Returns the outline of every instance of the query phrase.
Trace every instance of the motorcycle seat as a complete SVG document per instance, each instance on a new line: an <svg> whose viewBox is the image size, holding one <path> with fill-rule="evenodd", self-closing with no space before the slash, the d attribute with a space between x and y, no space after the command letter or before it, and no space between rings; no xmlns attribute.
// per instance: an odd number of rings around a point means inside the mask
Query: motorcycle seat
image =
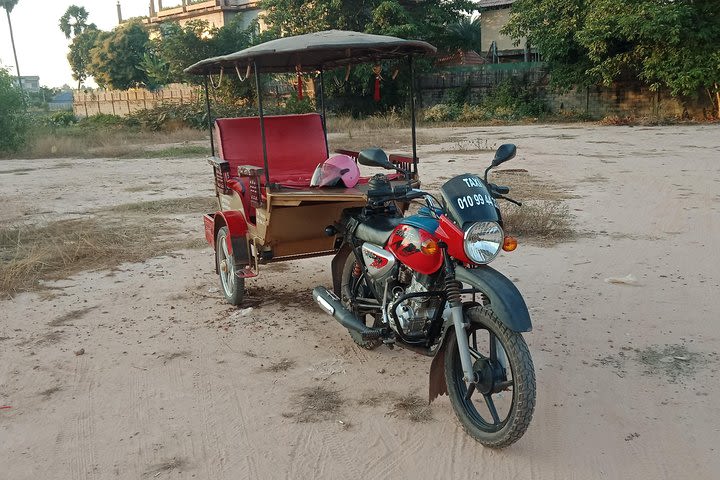
<svg viewBox="0 0 720 480"><path fill-rule="evenodd" d="M404 217L388 217L379 215L374 216L359 224L355 232L356 237L364 241L380 246L384 246L393 231L402 221Z"/></svg>

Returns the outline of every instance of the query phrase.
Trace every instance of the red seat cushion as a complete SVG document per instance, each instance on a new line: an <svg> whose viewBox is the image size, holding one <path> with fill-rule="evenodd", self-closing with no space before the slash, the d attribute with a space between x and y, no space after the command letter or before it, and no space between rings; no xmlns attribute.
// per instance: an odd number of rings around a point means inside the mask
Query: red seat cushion
<svg viewBox="0 0 720 480"><path fill-rule="evenodd" d="M265 126L270 182L288 186L301 187L309 186L312 175L317 165L326 160L328 156L321 116L315 113L297 115L265 116ZM258 117L216 119L215 123L220 158L229 162L231 176L235 176L239 165L251 165L264 168L261 128Z"/></svg>

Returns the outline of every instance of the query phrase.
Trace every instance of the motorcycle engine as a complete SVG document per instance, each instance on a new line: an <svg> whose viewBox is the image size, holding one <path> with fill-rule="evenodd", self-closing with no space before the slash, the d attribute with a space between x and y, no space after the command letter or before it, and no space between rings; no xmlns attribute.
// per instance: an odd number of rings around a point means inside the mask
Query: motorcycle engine
<svg viewBox="0 0 720 480"><path fill-rule="evenodd" d="M403 333L411 335L421 333L433 318L441 300L436 297L428 297L421 296L408 299L400 303L396 308L395 312L399 320ZM394 319L390 311L394 303L401 297L407 294L416 293L427 292L428 290L419 279L421 275L408 269L403 264L398 275L398 284L393 290L392 299L389 303L388 308L388 317L391 319L390 323L393 328L397 330Z"/></svg>

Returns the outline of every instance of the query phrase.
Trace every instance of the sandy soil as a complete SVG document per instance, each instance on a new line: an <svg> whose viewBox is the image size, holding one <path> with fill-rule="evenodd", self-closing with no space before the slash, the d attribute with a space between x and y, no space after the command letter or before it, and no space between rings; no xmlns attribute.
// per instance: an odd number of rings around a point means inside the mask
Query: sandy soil
<svg viewBox="0 0 720 480"><path fill-rule="evenodd" d="M0 303L0 479L194 478L198 479L411 478L575 479L713 479L720 473L720 357L720 165L720 129L716 125L644 128L563 125L456 129L421 131L420 139L446 135L446 142L421 148L425 183L465 171L480 172L492 156L453 152L477 139L518 143L519 155L510 165L555 182L575 196L568 201L581 237L552 247L522 245L493 264L516 281L530 306L535 328L526 336L536 365L538 391L535 418L522 441L503 451L486 450L462 432L445 397L432 405L432 420L421 423L391 413L393 397L411 392L425 397L430 360L403 350L364 351L356 348L343 328L312 304L310 288L330 284L329 257L268 266L249 286L247 307L235 310L220 302L211 249L187 250L113 270L89 272L52 284L54 294L26 293ZM70 160L4 161L0 163L0 222L29 222L81 215L93 208L148 199L211 194L210 168L200 159L142 160ZM337 389L343 404L339 412L319 421L298 422L299 392L308 385ZM638 280L632 285L605 281L629 275ZM283 359L289 360L280 368L268 368ZM199 217L196 235L203 236Z"/></svg>

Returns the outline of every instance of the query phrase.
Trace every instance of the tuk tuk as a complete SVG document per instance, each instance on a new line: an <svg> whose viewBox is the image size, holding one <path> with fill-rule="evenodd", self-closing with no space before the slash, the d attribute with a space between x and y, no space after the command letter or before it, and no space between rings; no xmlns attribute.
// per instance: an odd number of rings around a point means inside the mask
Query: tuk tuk
<svg viewBox="0 0 720 480"><path fill-rule="evenodd" d="M377 65L383 60L406 61L411 76L410 97L412 155L390 154L388 160L411 177L406 179L401 173L393 174L391 180L419 185L416 139L416 119L414 79L414 57L436 53L436 48L425 42L356 32L333 30L277 39L230 54L203 60L187 68L184 72L204 76L212 156L209 161L213 171L218 210L204 216L206 239L216 252L216 270L220 277L221 290L229 303L239 305L243 300L245 279L258 276L262 264L332 254L340 247L333 236L325 230L337 221L345 209L362 206L367 203L368 177L362 177L354 188L310 188L311 178L317 166L329 158L325 101L325 73L332 69L366 63ZM317 74L320 82L319 109L317 113L283 115L264 115L261 75L276 73ZM211 119L209 85L213 84L213 76L236 75L242 79L254 78L258 110L257 117L223 118ZM358 152L343 150L337 152L357 160Z"/></svg>

